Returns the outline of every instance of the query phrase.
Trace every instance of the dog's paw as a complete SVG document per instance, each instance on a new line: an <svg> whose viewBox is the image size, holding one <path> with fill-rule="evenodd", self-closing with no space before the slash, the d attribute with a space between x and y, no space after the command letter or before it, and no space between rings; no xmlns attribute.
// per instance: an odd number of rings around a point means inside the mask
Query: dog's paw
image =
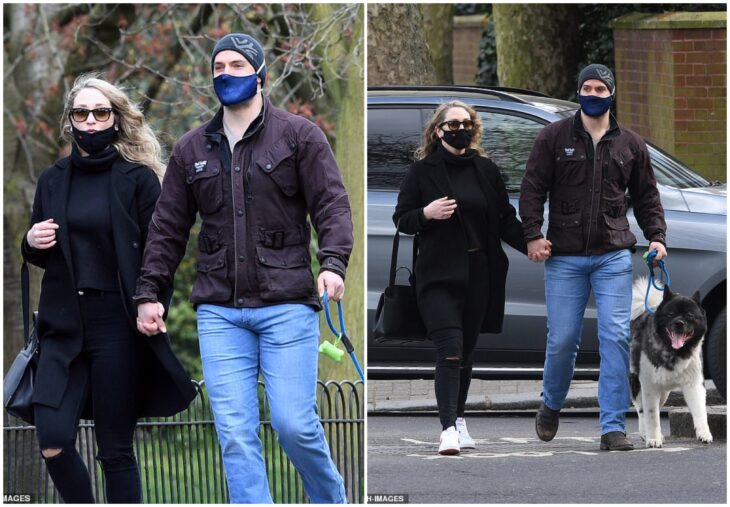
<svg viewBox="0 0 730 507"><path fill-rule="evenodd" d="M713 437L709 430L710 429L703 429L701 430L696 430L696 435L698 440L702 442L707 444L712 442L713 441Z"/></svg>
<svg viewBox="0 0 730 507"><path fill-rule="evenodd" d="M661 448L663 445L663 438L660 434L658 437L653 438L649 438L645 440L646 446L648 448Z"/></svg>

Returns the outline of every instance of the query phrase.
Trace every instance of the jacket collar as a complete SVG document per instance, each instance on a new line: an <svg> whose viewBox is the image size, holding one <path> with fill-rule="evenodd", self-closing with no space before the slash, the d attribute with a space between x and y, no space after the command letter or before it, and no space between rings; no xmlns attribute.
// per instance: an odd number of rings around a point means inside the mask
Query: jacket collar
<svg viewBox="0 0 730 507"><path fill-rule="evenodd" d="M112 166L113 170L125 174L127 174L134 169L145 166L138 162L133 162L125 160L123 157L119 156L114 162ZM71 165L71 161L70 157L65 157L55 162L56 168L62 171L67 171Z"/></svg>
<svg viewBox="0 0 730 507"><path fill-rule="evenodd" d="M617 121L613 114L609 113L609 129L601 140L607 140L616 138L621 134L621 130ZM573 118L573 127L574 133L582 137L590 138L590 135L583 125L580 108L575 114Z"/></svg>
<svg viewBox="0 0 730 507"><path fill-rule="evenodd" d="M204 135L212 141L219 143L221 137L224 135L223 120L224 109L222 105L218 110L205 129ZM250 137L263 128L270 113L271 105L269 97L262 95L263 101L262 109L243 135L243 139Z"/></svg>

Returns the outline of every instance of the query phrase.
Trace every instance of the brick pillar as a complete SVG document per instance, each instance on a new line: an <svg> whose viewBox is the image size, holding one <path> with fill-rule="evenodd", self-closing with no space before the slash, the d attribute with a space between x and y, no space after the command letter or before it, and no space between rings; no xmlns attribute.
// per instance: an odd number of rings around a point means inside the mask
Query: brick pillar
<svg viewBox="0 0 730 507"><path fill-rule="evenodd" d="M630 14L614 20L611 25L614 30L615 69L617 84L617 112L619 121L659 147L668 151L705 177L727 181L726 170L726 12L692 13L676 12L664 14Z"/></svg>
<svg viewBox="0 0 730 507"><path fill-rule="evenodd" d="M455 16L453 28L453 80L454 84L468 84L472 85L476 83L476 75L478 68L479 48L482 35L487 23L487 17L484 15L470 15L468 16Z"/></svg>

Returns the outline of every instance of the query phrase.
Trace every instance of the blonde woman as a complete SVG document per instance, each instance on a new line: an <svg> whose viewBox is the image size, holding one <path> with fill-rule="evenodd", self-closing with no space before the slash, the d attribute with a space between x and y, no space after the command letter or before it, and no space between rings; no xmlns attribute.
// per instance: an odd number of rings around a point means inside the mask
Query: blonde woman
<svg viewBox="0 0 730 507"><path fill-rule="evenodd" d="M67 97L61 123L62 138L72 143L72 153L42 172L36 188L30 228L20 247L25 260L44 269L37 326L40 339L40 356L33 396L35 421L41 452L57 490L65 503L94 503L88 470L74 446L80 417L94 418L99 459L105 475L106 499L112 503L141 503L140 475L133 449L133 433L139 416L169 416L185 408L196 394L185 371L170 350L165 335L146 338L136 332L132 300L151 214L160 192L160 180L164 171L161 147L142 115L121 89L91 73L78 77Z"/></svg>
<svg viewBox="0 0 730 507"><path fill-rule="evenodd" d="M430 339L436 347L435 390L442 429L439 454L459 454L461 449L475 447L464 420L465 404L471 379L474 349L480 332L501 333L505 300L505 286L508 264L500 239L526 254L521 225L509 201L499 169L485 154L481 147L482 123L475 110L462 102L454 101L439 106L425 129L423 143L416 152L416 161L410 168L402 183L393 219L403 233L420 235L419 252L415 268L417 303Z"/></svg>

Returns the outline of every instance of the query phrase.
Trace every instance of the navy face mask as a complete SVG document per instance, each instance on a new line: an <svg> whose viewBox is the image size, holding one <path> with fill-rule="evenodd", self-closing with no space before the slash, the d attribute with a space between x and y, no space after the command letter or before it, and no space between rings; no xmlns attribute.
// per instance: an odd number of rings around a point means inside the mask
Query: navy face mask
<svg viewBox="0 0 730 507"><path fill-rule="evenodd" d="M73 137L77 145L85 152L91 155L97 154L105 150L117 137L117 132L114 126L112 126L104 130L98 131L91 133L84 131L78 129L72 125L72 129Z"/></svg>
<svg viewBox="0 0 730 507"><path fill-rule="evenodd" d="M613 96L604 97L600 97L589 95L579 95L578 98L581 106L581 110L587 115L591 117L599 117L606 113L610 109L613 100Z"/></svg>
<svg viewBox="0 0 730 507"><path fill-rule="evenodd" d="M214 78L214 89L221 103L225 106L235 105L251 99L257 92L257 74L255 73L248 76L234 76L227 74L222 74Z"/></svg>

